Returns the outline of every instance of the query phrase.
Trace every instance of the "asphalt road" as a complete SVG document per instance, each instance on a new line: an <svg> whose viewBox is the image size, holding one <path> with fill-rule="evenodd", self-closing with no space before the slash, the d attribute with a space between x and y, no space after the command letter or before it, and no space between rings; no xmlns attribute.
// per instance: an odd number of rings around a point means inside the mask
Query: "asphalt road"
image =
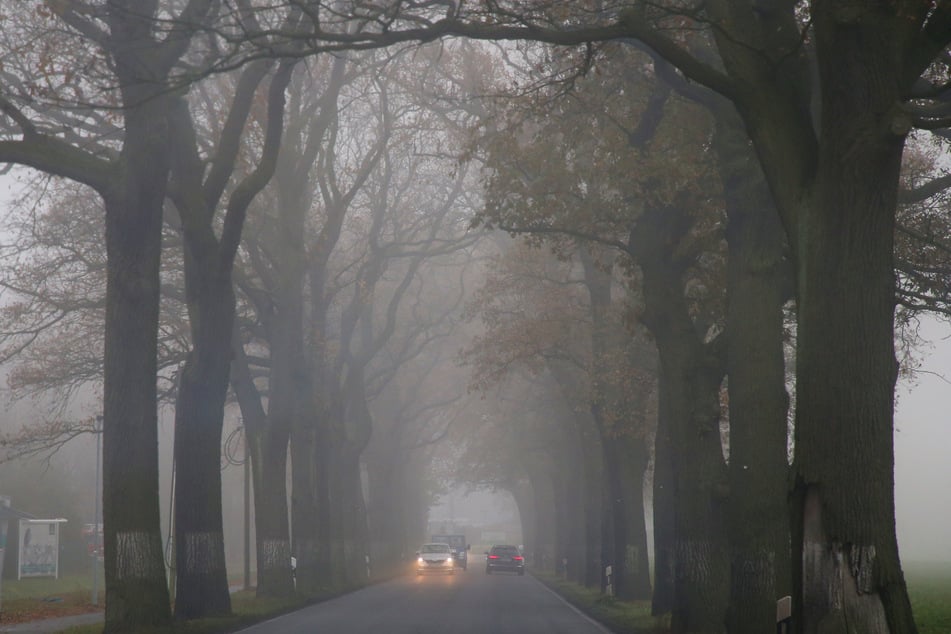
<svg viewBox="0 0 951 634"><path fill-rule="evenodd" d="M241 634L356 634L360 633L411 634L445 633L464 634L608 634L608 630L582 614L528 574L522 576L506 573L485 574L483 567L476 565L452 575L410 575L377 585L241 630Z"/></svg>

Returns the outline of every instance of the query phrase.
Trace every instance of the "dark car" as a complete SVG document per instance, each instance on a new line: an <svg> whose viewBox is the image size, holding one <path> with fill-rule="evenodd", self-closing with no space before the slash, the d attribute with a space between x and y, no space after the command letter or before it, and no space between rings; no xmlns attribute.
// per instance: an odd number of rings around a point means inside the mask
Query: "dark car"
<svg viewBox="0 0 951 634"><path fill-rule="evenodd" d="M518 547L513 545L494 545L486 554L486 574L491 574L495 571L506 571L515 572L519 575L524 575L524 559Z"/></svg>

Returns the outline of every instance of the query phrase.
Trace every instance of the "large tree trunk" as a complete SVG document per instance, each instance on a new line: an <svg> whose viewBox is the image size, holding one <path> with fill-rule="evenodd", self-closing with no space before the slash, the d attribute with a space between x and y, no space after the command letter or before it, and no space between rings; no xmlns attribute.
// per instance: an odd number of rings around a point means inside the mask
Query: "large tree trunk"
<svg viewBox="0 0 951 634"><path fill-rule="evenodd" d="M532 564L536 569L548 572L554 572L554 557L557 540L556 533L559 529L555 506L555 497L557 493L549 457L533 456L529 461L528 468L532 494L532 530L525 542L530 545Z"/></svg>
<svg viewBox="0 0 951 634"><path fill-rule="evenodd" d="M605 438L601 440L602 452L602 482L601 537L602 541L601 556L601 568L611 567L612 576L610 580L603 570L601 582L602 591L608 591L608 582L611 582L611 592L617 595L625 591L625 563L627 547L627 512L625 508L624 484L622 480L621 457L616 439Z"/></svg>
<svg viewBox="0 0 951 634"><path fill-rule="evenodd" d="M608 378L614 368L609 357L609 340L612 334L608 314L611 304L611 274L601 269L603 264L594 261L594 257L586 248L579 251L585 274L585 283L589 296L589 310L592 322L590 340L591 361L589 370L591 389L589 404L601 451L601 540L600 567L612 567L612 593L624 588L627 527L627 513L624 507L624 485L621 473L621 455L618 445L619 430L609 422L610 415L620 419L620 413L609 411L611 407L618 407L617 389ZM602 592L607 591L608 575L601 573L600 584Z"/></svg>
<svg viewBox="0 0 951 634"><path fill-rule="evenodd" d="M407 487L405 471L401 463L407 459L401 450L400 435L393 429L386 436L387 440L372 450L367 457L369 548L373 575L388 575L398 571L406 555L406 546L410 539L406 532L405 511L411 505L411 492Z"/></svg>
<svg viewBox="0 0 951 634"><path fill-rule="evenodd" d="M175 435L176 486L175 495L175 522L177 574L175 616L183 620L230 613L230 598L225 562L221 504L220 455L223 417L231 364L235 303L231 273L248 207L274 174L283 128L284 93L293 67L287 64L281 66L271 81L268 97L266 135L258 164L231 192L219 239L211 223L219 200L207 197L207 184L200 177L202 167L186 101L180 99L172 116L180 137L175 139L180 152L173 170L183 193L175 200L182 217L185 237L185 290L192 335L192 347L180 376ZM239 83L232 112L220 143L224 147L235 145L255 90L267 67L250 66ZM225 162L235 157L223 149L216 157Z"/></svg>
<svg viewBox="0 0 951 634"><path fill-rule="evenodd" d="M568 557L571 540L571 506L569 502L571 491L571 482L575 479L569 475L568 462L562 458L566 452L564 448L560 448L556 454L553 480L555 523L555 536L553 556L554 558L553 567L555 574L564 574L567 578L567 571L564 564ZM569 471L574 474L573 470Z"/></svg>
<svg viewBox="0 0 951 634"><path fill-rule="evenodd" d="M583 511L585 527L583 582L586 587L597 588L601 586L603 574L603 566L601 558L601 531L603 499L603 478L602 473L603 465L601 445L593 425L588 416L578 419L578 434L585 466Z"/></svg>
<svg viewBox="0 0 951 634"><path fill-rule="evenodd" d="M263 498L256 495L256 527L258 531L258 596L291 596L294 592L287 499L287 456L292 427L307 420L304 404L311 385L304 356L303 297L305 271L304 226L309 200L302 192L302 183L292 181L295 174L292 164L295 147L293 142L279 160L276 176L279 202L277 229L279 248L275 249L275 266L278 272L273 315L269 330L271 367L269 387L267 426L258 440L256 454L263 458L261 480Z"/></svg>
<svg viewBox="0 0 951 634"><path fill-rule="evenodd" d="M254 439L252 446L252 456L258 456L255 471L255 517L257 578L256 597L288 597L293 595L295 590L291 561L291 548L289 532L287 493L287 458L289 438L288 431L269 427L262 434Z"/></svg>
<svg viewBox="0 0 951 634"><path fill-rule="evenodd" d="M322 586L325 579L326 564L322 566L319 539L324 528L319 523L318 495L321 479L317 472L321 465L316 424L311 416L296 420L291 433L291 476L292 484L291 499L292 551L296 559L296 592L305 596L316 594Z"/></svg>
<svg viewBox="0 0 951 634"><path fill-rule="evenodd" d="M624 529L626 533L624 540L626 550L623 556L624 564L624 582L616 588L616 593L619 598L627 600L647 600L651 598L651 585L644 501L644 480L649 458L649 452L642 437L618 439L623 446L624 459L620 463L621 476L624 486L621 493L624 497L623 509L626 514Z"/></svg>
<svg viewBox="0 0 951 634"><path fill-rule="evenodd" d="M105 632L135 632L169 623L171 617L161 537L158 488L157 392L156 388L162 216L171 164L168 114L172 98L167 91L167 76L172 66L188 45L188 32L184 32L172 42L154 40L154 7L133 11L129 1L114 0L100 17L108 24L109 36L104 41L120 86L124 120L124 137L119 159L119 182L112 190L102 193L106 210L107 281L105 330L103 428L103 506L106 596ZM210 3L195 3L193 16L197 21L207 14Z"/></svg>
<svg viewBox="0 0 951 634"><path fill-rule="evenodd" d="M221 476L220 463L223 413L230 371L231 341L234 318L234 297L229 270L222 272L212 264L218 260L217 244L213 249L198 251L195 243L186 241L185 265L186 273L186 294L192 327L192 348L180 373L176 406L174 451L176 475L174 492L176 583L175 617L179 619L190 619L231 613L230 598L225 561L221 504Z"/></svg>
<svg viewBox="0 0 951 634"><path fill-rule="evenodd" d="M566 434L569 439L568 448L571 462L577 465L576 477L569 483L571 501L568 508L569 518L567 578L575 582L590 587L599 587L601 578L601 544L602 468L601 449L597 430L589 412L573 412L572 395L576 387L576 381L570 369L563 363L551 360L547 365L559 387L567 406Z"/></svg>
<svg viewBox="0 0 951 634"><path fill-rule="evenodd" d="M227 390L230 361L231 323L233 319L234 302L229 281L218 290L226 288L227 292L220 294L203 294L200 325L194 332L193 348L180 374L175 423L175 519L176 585L175 616L180 619L229 614L231 609L225 560L221 506L221 472L220 465L223 410Z"/></svg>
<svg viewBox="0 0 951 634"><path fill-rule="evenodd" d="M611 565L612 593L623 598L646 598L650 596L649 571L645 548L638 541L633 544L629 541L633 536L646 544L642 487L647 453L642 441L645 416L637 414L647 409L647 391L639 387L642 382L631 379L633 347L621 323L610 318L612 274L586 249L581 249L580 254L585 274L585 283L589 293L592 323L591 338L592 359L590 372L592 384L591 411L599 436L602 453L602 567ZM628 558L632 547L642 555L634 560L636 568L629 571L639 579L629 585ZM602 590L606 587L608 578L602 574ZM624 376L627 381L621 382L617 377ZM637 464L629 469L631 460ZM637 503L637 509L629 506Z"/></svg>
<svg viewBox="0 0 951 634"><path fill-rule="evenodd" d="M788 397L785 390L782 307L791 286L791 271L784 259L784 233L761 171L749 149L748 140L733 107L726 105L718 117L715 143L727 205L728 277L727 344L729 401L730 477L729 521L731 548L731 601L728 631L737 634L757 634L775 627L777 599L791 593L791 556L789 541L787 431Z"/></svg>
<svg viewBox="0 0 951 634"><path fill-rule="evenodd" d="M106 212L107 280L104 367L103 474L103 505L106 599L105 632L135 632L145 628L168 624L171 618L160 526L158 474L157 391L157 340L162 212L169 169L166 98L155 97L126 112L126 139L122 153L127 175L120 190L104 197Z"/></svg>
<svg viewBox="0 0 951 634"><path fill-rule="evenodd" d="M644 212L632 234L631 255L637 259L643 273L645 307L642 320L655 338L660 362L661 417L658 422L657 443L670 442L668 457L658 453L655 471L655 493L661 487L671 487L661 495L671 495L673 504L672 521L671 549L663 553L657 548L658 573L673 560L672 628L674 632L724 632L728 602L729 572L725 507L727 474L721 450L719 392L723 369L713 343L704 343L693 322L684 297L682 276L689 262L678 261L673 251L689 227L689 216L676 208L654 208ZM658 476L671 478L667 483Z"/></svg>
<svg viewBox="0 0 951 634"><path fill-rule="evenodd" d="M368 577L367 560L368 530L366 504L362 484L360 452L348 447L334 453L334 471L332 481L334 485L333 498L334 517L333 544L335 579L348 586L364 585Z"/></svg>
<svg viewBox="0 0 951 634"><path fill-rule="evenodd" d="M653 446L654 459L652 499L654 578L651 613L656 617L670 612L674 608L675 552L675 533L674 456L674 443L672 438L673 388L665 378L663 367L658 370L658 414Z"/></svg>
<svg viewBox="0 0 951 634"><path fill-rule="evenodd" d="M567 452L568 458L567 467L574 475L566 481L565 512L568 518L565 555L566 565L565 570L566 578L576 583L583 584L585 580L586 560L587 526L586 515L588 510L584 500L588 489L585 482L591 477L579 442L571 442Z"/></svg>
<svg viewBox="0 0 951 634"><path fill-rule="evenodd" d="M236 334L232 341L235 357L232 365L231 384L241 409L251 462L254 497L257 576L256 595L261 596L287 597L294 594L294 583L290 563L291 552L289 536L287 493L287 461L289 430L269 425L261 401L261 397L254 383L241 342Z"/></svg>
<svg viewBox="0 0 951 634"><path fill-rule="evenodd" d="M893 7L870 7L864 12L845 14L836 5L816 13L816 40L821 63L822 109L819 160L812 200L801 211L797 249L799 315L797 349L796 486L797 520L794 548L802 557L800 606L803 632L883 634L916 631L900 564L894 525L893 434L894 387L897 371L893 340L894 297L893 238L899 171L908 123L900 111L902 62Z"/></svg>
<svg viewBox="0 0 951 634"><path fill-rule="evenodd" d="M704 369L705 361L682 332L674 340L659 344L663 379L671 383L673 440L675 448L673 485L674 507L674 601L671 624L674 632L724 632L728 600L729 564L725 518L726 493L725 488L726 475L721 452L719 426L719 374Z"/></svg>
<svg viewBox="0 0 951 634"><path fill-rule="evenodd" d="M725 69L743 91L734 95L780 210L796 260L798 302L795 489L793 514L794 612L796 632L865 633L916 632L900 566L894 528L893 453L893 395L896 372L893 338L894 285L892 239L903 142L913 122L902 109L903 95L938 51L923 25L932 18L943 25L929 24L935 34L942 32L948 17L917 3L854 3L834 1L810 4L815 48L801 46L800 16L792 5L779 6L741 22L727 12L733 3L715 5L714 21L737 23L745 32L742 39L726 30L714 31ZM819 68L818 94L810 76L811 68ZM749 46L748 42L761 42L766 52ZM811 113L819 112L818 136Z"/></svg>

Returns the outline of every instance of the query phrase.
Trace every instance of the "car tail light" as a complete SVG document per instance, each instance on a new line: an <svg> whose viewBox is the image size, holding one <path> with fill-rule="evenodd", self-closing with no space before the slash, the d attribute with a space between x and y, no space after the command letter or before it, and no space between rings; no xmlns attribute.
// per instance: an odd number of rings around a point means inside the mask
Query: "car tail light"
<svg viewBox="0 0 951 634"><path fill-rule="evenodd" d="M489 555L488 559L498 559L498 555Z"/></svg>
<svg viewBox="0 0 951 634"><path fill-rule="evenodd" d="M516 561L522 561L524 557L520 556L513 556L512 559Z"/></svg>

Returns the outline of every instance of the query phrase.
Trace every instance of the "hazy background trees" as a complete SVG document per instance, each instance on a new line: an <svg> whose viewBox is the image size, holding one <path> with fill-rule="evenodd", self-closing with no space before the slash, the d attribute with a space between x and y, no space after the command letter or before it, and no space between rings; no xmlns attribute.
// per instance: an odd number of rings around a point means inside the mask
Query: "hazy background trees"
<svg viewBox="0 0 951 634"><path fill-rule="evenodd" d="M425 532L424 514L439 490L459 484L506 491L515 498L535 563L592 586L604 586L603 565L614 564L619 595L651 598L677 631L761 631L771 624L776 595L792 594L806 631L825 619L882 633L912 628L891 519L896 323L902 362L914 363L914 325L921 310L946 314L947 228L941 169L947 10L875 5L859 16L815 4L808 18L791 3L751 10L740 2L713 3L690 15L673 6L630 7L627 3L424 3L392 7L282 3L259 7L195 1L157 3L5 3L2 161L36 168L7 231L3 348L12 390L50 402L45 419L11 440L12 455L57 447L104 416L107 630L122 631L169 620L159 492L159 399L176 405L176 569L179 618L229 611L219 472L222 425L240 415L255 476L258 593L291 594L290 556L297 557L297 592L365 582L367 555L378 571L394 568ZM450 33L499 42L448 40L416 45ZM794 443L789 438L789 393L795 395ZM654 557L653 587L647 588L647 549ZM794 505L785 507L791 466Z"/></svg>

